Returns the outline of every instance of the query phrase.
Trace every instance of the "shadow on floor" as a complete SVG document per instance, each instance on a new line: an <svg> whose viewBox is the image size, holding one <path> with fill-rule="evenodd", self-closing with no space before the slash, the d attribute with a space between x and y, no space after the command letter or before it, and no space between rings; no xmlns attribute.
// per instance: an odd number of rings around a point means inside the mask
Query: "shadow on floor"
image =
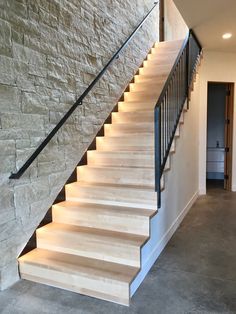
<svg viewBox="0 0 236 314"><path fill-rule="evenodd" d="M210 192L212 190L217 190L215 189L222 190L224 189L224 180L207 180L206 182L207 192Z"/></svg>

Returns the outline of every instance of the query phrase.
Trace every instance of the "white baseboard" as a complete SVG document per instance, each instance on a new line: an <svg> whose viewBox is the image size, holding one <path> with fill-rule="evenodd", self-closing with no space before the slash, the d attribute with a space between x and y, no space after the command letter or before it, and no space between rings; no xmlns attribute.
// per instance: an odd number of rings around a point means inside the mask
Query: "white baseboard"
<svg viewBox="0 0 236 314"><path fill-rule="evenodd" d="M232 190L231 188L232 192L236 192L236 185L232 185Z"/></svg>
<svg viewBox="0 0 236 314"><path fill-rule="evenodd" d="M202 187L200 187L199 190L199 195L206 195L206 186Z"/></svg>
<svg viewBox="0 0 236 314"><path fill-rule="evenodd" d="M197 199L199 194L200 193L196 192L195 193L185 207L178 216L167 231L166 232L157 244L155 248L153 250L150 257L148 258L150 259L152 255L156 255L158 251L159 252L161 252L158 255L160 254L167 244L179 226L190 209L193 205Z"/></svg>
<svg viewBox="0 0 236 314"><path fill-rule="evenodd" d="M190 200L178 216L173 222L169 228L164 234L153 249L147 258L146 258L141 267L141 270L131 285L130 290L131 297L133 295L138 288L157 259L167 244L186 215L197 199L200 192L196 191ZM157 219L158 216L158 212L156 216L151 219Z"/></svg>

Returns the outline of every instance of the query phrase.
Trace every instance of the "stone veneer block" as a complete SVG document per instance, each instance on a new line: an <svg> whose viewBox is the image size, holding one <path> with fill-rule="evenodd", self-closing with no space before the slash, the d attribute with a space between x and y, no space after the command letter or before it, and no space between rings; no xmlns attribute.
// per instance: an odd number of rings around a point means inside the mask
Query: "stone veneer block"
<svg viewBox="0 0 236 314"><path fill-rule="evenodd" d="M78 108L50 143L48 147L27 171L20 180L8 180L9 174L19 168L43 139L81 94L143 18L153 5L153 1L140 0L138 4L129 0L101 1L73 1L59 2L55 0L27 1L8 0L0 2L0 167L1 196L0 201L0 221L4 221L6 230L11 230L12 235L20 241L19 247L23 247L26 240L21 238L21 233L26 233L28 240L42 218L70 175L130 81L155 41L158 41L158 7L118 59L113 64L108 71L85 100L83 108ZM4 260L4 266L0 266L1 289L10 285L18 279L16 261L19 252L13 249L14 243L8 241L7 248L11 252ZM6 240L8 235L4 233L2 241ZM0 246L0 256L4 253ZM50 183L55 177L57 182Z"/></svg>

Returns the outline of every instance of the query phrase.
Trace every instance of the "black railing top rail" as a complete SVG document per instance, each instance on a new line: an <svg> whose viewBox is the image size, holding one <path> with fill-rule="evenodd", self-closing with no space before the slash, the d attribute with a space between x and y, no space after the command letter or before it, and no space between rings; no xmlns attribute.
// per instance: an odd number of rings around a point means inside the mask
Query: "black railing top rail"
<svg viewBox="0 0 236 314"><path fill-rule="evenodd" d="M57 132L64 124L78 106L82 105L84 99L89 93L104 74L108 69L115 59L117 59L119 55L129 43L151 14L160 1L156 1L150 11L146 15L127 39L112 57L109 61L90 84L87 88L83 93L62 118L58 123L51 131L43 141L34 152L24 164L16 173L12 173L9 178L12 179L19 179L42 151Z"/></svg>

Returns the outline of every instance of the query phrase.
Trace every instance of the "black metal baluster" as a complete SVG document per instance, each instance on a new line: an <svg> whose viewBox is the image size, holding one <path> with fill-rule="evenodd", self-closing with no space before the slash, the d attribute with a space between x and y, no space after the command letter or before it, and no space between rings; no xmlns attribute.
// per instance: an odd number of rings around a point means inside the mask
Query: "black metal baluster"
<svg viewBox="0 0 236 314"><path fill-rule="evenodd" d="M174 81L174 109L175 107L174 116L174 125L172 133L173 132L174 135L174 129L176 121L177 105L176 107L177 102L176 93L176 72L175 70Z"/></svg>
<svg viewBox="0 0 236 314"><path fill-rule="evenodd" d="M168 143L169 143L170 137L169 130L170 132L170 127L169 122L170 124L169 109L169 85L166 92L167 106L167 135Z"/></svg>
<svg viewBox="0 0 236 314"><path fill-rule="evenodd" d="M177 91L178 97L177 95L178 99L178 114L179 116L180 106L180 66L181 60L180 58L177 69L177 75L178 73L177 78Z"/></svg>
<svg viewBox="0 0 236 314"><path fill-rule="evenodd" d="M183 108L185 102L188 97L189 88L198 63L198 59L201 52L201 47L196 38L190 33L188 37L185 40L183 46L173 67L156 105L155 110L155 166L159 167L156 171L156 180L155 184L158 195L158 207L161 207L161 179L164 169L171 147Z"/></svg>
<svg viewBox="0 0 236 314"><path fill-rule="evenodd" d="M165 131L165 149L164 151L166 155L166 153L168 144L168 140L167 127L167 94L165 94L164 103L165 113L164 115L165 119L164 117L165 121L164 119Z"/></svg>
<svg viewBox="0 0 236 314"><path fill-rule="evenodd" d="M164 109L163 111L164 107L164 99L163 102L162 102L160 110L161 110L161 127L162 125L161 130L161 163L163 162L164 156L165 147L163 146L165 145L164 142L164 134L163 130L164 126Z"/></svg>
<svg viewBox="0 0 236 314"><path fill-rule="evenodd" d="M159 105L159 106L155 108L155 171L156 175L155 186L155 190L157 191L158 203L158 208L162 207L161 206L161 126L161 105Z"/></svg>

